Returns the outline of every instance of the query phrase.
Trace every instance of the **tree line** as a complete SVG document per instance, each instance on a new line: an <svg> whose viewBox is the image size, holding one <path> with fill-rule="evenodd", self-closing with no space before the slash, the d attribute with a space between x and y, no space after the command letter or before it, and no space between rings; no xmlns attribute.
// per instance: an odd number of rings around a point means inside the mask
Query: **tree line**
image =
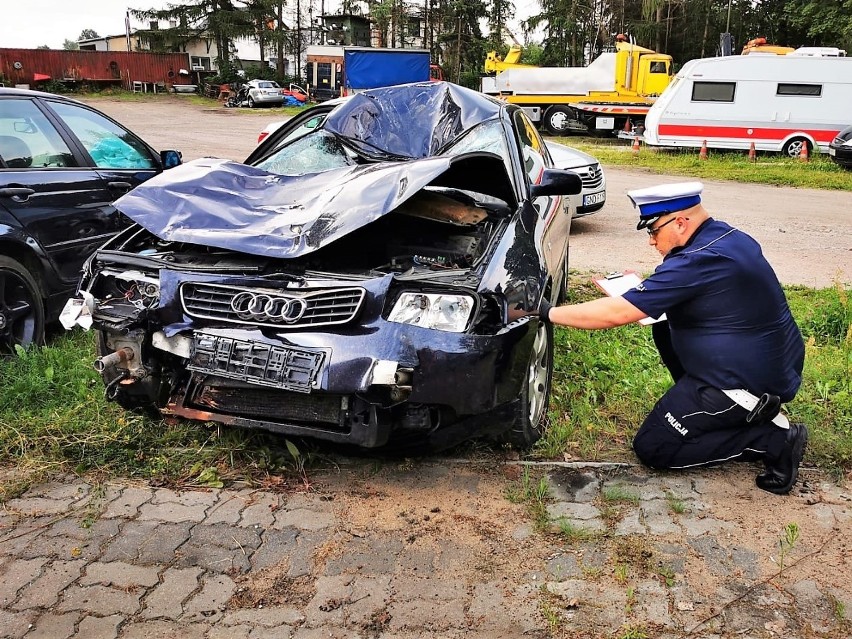
<svg viewBox="0 0 852 639"><path fill-rule="evenodd" d="M299 59L306 46L323 41L321 16L328 13L354 14L369 17L385 46L412 43L410 17L416 17L421 45L431 51L433 61L442 65L449 79L476 87L487 50L504 54L512 40L523 46L523 62L546 66L579 66L587 64L603 51L614 46L616 34L626 34L638 44L673 56L677 67L690 59L718 55L721 33L731 33L736 53L751 38L764 37L772 44L792 46L835 46L852 51L852 0L536 0L523 6L529 16L519 21L514 0L345 0L332 8L332 0L186 0L163 9L130 9L132 16L143 21L163 21L175 26L143 32L152 50L181 50L181 43L211 33L219 52L218 67L226 70L233 67L233 40L246 37L258 41L261 51L275 50L280 61L288 53ZM520 26L516 34L509 25Z"/></svg>

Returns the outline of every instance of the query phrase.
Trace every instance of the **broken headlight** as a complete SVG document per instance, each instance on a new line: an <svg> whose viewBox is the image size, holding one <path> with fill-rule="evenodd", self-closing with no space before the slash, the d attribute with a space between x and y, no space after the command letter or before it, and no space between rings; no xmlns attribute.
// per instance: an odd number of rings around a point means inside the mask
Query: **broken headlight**
<svg viewBox="0 0 852 639"><path fill-rule="evenodd" d="M388 317L389 321L413 325L421 327L452 332L463 332L467 326L474 307L474 300L470 296L455 294L441 294L404 292L398 298Z"/></svg>

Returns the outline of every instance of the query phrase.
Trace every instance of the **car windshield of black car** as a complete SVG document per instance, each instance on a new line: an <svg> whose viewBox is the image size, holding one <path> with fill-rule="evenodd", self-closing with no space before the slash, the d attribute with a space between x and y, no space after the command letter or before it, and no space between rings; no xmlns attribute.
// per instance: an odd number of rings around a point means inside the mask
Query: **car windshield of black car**
<svg viewBox="0 0 852 639"><path fill-rule="evenodd" d="M335 136L323 130L318 130L295 140L256 164L257 168L280 175L302 175L310 173L319 173L357 163L355 153L349 149Z"/></svg>
<svg viewBox="0 0 852 639"><path fill-rule="evenodd" d="M257 168L280 175L301 175L311 173L318 173L358 163L358 157L352 149L341 141L342 139L320 128L315 128L306 132L300 127L296 130L304 133L300 138L290 137L288 143L282 145L272 154L256 164ZM508 151L502 128L498 120L490 120L477 125L455 140L451 146L443 151L441 155L456 156L472 152L490 152L503 158L508 158ZM343 139L348 142L356 140Z"/></svg>

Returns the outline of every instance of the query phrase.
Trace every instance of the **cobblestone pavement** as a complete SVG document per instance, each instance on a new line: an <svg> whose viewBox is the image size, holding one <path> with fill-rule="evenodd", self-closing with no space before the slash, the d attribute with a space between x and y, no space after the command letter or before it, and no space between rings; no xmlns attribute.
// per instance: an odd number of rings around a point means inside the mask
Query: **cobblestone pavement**
<svg viewBox="0 0 852 639"><path fill-rule="evenodd" d="M483 464L434 461L343 465L332 472L311 473L309 490L199 489L178 491L128 482L94 485L70 476L39 486L9 502L0 518L0 637L43 638L341 638L662 637L849 637L852 602L849 557L852 498L848 489L807 470L804 485L785 498L766 494L753 487L754 468L733 467L682 474L654 474L629 466Z"/></svg>

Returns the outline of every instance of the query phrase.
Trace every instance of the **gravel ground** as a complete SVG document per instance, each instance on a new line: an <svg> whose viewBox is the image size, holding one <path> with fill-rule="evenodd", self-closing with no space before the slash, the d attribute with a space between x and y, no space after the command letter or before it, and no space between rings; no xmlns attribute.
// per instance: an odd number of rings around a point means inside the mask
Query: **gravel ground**
<svg viewBox="0 0 852 639"><path fill-rule="evenodd" d="M712 214L742 229L757 239L783 283L825 287L840 281L848 284L852 279L852 197L849 192L830 191L744 184L720 181L705 181L704 204ZM253 150L259 132L270 121L282 119L280 114L269 111L195 106L184 95L156 96L146 102L128 102L105 98L94 98L87 101L132 129L157 149L181 149L186 160L207 156L242 160ZM629 268L642 272L651 271L660 260L656 251L647 244L645 236L635 231L635 213L625 195L627 190L667 182L681 181L686 178L655 175L645 171L606 167L609 200L601 211L574 222L570 249L572 268L582 271L607 272Z"/></svg>

